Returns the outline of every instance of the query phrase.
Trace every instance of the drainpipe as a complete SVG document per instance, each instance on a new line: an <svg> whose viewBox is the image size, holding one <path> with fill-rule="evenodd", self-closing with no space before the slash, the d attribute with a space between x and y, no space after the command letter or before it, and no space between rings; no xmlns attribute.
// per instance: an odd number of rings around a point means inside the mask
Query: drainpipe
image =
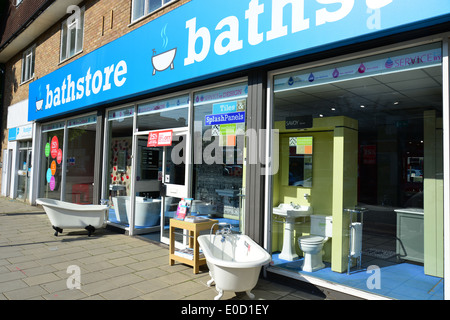
<svg viewBox="0 0 450 320"><path fill-rule="evenodd" d="M5 78L6 69L5 64L0 63L0 128L2 129L0 133L0 141L3 141L4 132L5 128L2 127L3 120L4 106Z"/></svg>
<svg viewBox="0 0 450 320"><path fill-rule="evenodd" d="M4 64L0 63L0 150L2 150L1 144L2 144L4 136L4 130L6 130L6 125L4 129L3 126L3 119L4 107L5 77L6 70ZM0 168L2 168L4 160L5 159L0 159L1 161L0 160L1 165ZM1 152L0 157L3 157L3 152ZM0 179L0 186L1 184L1 177Z"/></svg>

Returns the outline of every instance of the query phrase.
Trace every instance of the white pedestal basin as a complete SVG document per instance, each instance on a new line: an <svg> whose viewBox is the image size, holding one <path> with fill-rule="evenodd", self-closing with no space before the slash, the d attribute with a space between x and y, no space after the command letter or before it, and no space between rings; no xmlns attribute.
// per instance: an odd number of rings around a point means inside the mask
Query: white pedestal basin
<svg viewBox="0 0 450 320"><path fill-rule="evenodd" d="M284 232L282 252L280 253L279 258L285 260L292 261L298 258L295 249L295 241L293 241L293 234L295 223L295 219L299 217L303 217L310 216L313 212L312 207L308 206L295 206L291 204L287 204L283 203L278 206L273 208L273 213L280 216L285 217L285 227Z"/></svg>

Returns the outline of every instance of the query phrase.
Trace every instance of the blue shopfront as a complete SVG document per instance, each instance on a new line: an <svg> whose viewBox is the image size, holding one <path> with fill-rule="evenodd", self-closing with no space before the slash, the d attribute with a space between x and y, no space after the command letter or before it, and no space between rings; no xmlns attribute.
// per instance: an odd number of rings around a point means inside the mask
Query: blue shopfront
<svg viewBox="0 0 450 320"><path fill-rule="evenodd" d="M132 234L151 234L159 241L168 242L168 221L181 198L193 198L193 211L229 222L235 231L248 234L272 254L273 261L265 270L350 294L369 298L420 299L444 299L444 279L449 271L448 236L450 232L448 216L449 92L448 39L450 3L442 0L420 1L289 0L283 1L259 0L218 2L204 15L206 0L193 0L112 42L35 81L30 83L28 120L38 122L37 133L41 146L39 151L37 197L46 197L84 204L99 203L101 199L108 199L111 207L108 224ZM396 272L414 274L415 278L403 278L401 291L390 277Z"/></svg>

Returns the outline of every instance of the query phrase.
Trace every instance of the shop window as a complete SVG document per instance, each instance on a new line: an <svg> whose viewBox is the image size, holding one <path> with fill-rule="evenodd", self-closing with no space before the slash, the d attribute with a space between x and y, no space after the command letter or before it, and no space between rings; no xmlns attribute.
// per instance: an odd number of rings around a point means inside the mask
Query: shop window
<svg viewBox="0 0 450 320"><path fill-rule="evenodd" d="M93 198L94 192L95 161L97 116L93 115L88 115L82 117L70 119L66 121L42 125L42 134L41 161L39 183L39 197L54 199L79 204L92 204L97 201Z"/></svg>
<svg viewBox="0 0 450 320"><path fill-rule="evenodd" d="M193 197L196 201L194 210L199 214L204 214L224 222L231 224L234 231L243 231L245 200L244 165L245 136L246 132L245 120L247 97L247 85L243 83L196 93L194 97L194 176Z"/></svg>
<svg viewBox="0 0 450 320"><path fill-rule="evenodd" d="M138 105L138 110L137 125L138 131L145 131L169 128L179 128L188 126L189 114L189 95L176 97L166 100L155 101L141 104Z"/></svg>
<svg viewBox="0 0 450 320"><path fill-rule="evenodd" d="M358 276L352 276L359 258L363 269L375 266L381 268L381 281L392 289L384 294L396 299L443 299L442 287L435 287L443 278L443 227L443 197L442 71L441 45L437 43L331 65L282 74L274 76L273 127L279 130L280 169L272 178L272 199L274 208L282 204L311 207L315 216L329 216L332 220L332 235L320 234L322 229L313 229L313 218L298 218L289 231L287 220L274 209L271 239L274 265L288 272L305 272L304 255L299 246L299 238L318 231L313 235L327 237L319 261L315 267L322 268L320 272L312 272L307 275L323 277L329 281L340 281L333 275L349 272L345 279L347 285ZM298 138L307 139L312 144L313 154L308 168L311 172L311 184L291 183L290 176L300 176L296 180L304 181L305 163L299 160ZM383 278L391 269L403 275L415 267L415 279L406 280L413 286L424 281L435 289L431 298L429 290L409 292L399 290L405 279L398 283L394 279L395 275ZM353 284L360 289L382 294L380 290L371 290L365 283L366 277L363 282ZM289 249L294 255L282 255L287 243L291 244ZM292 235L292 242L284 241L286 234ZM363 214L349 213L352 209ZM292 162L293 154L297 163Z"/></svg>
<svg viewBox="0 0 450 320"><path fill-rule="evenodd" d="M93 196L94 178L94 161L95 157L96 127L97 117L94 115L68 120L67 125L68 130L67 153L65 188L65 200L77 204L94 204Z"/></svg>
<svg viewBox="0 0 450 320"><path fill-rule="evenodd" d="M124 226L128 226L128 220L129 210L127 210L125 198L129 201L132 179L132 170L131 161L133 137L133 128L134 106L113 110L108 112L106 129L107 139L106 145L108 146L105 150L105 156L108 162L105 170L104 179L104 194L108 195L110 205L113 211L109 215L109 221Z"/></svg>
<svg viewBox="0 0 450 320"><path fill-rule="evenodd" d="M32 46L32 47L28 49L23 53L22 62L22 75L21 79L22 83L27 81L33 78L34 77L35 59L35 46Z"/></svg>
<svg viewBox="0 0 450 320"><path fill-rule="evenodd" d="M175 1L177 0L133 0L132 5L132 22L133 22L157 10L163 6L171 2Z"/></svg>
<svg viewBox="0 0 450 320"><path fill-rule="evenodd" d="M76 7L74 13L62 23L61 30L61 43L60 60L63 61L69 58L82 51L83 47L84 27L84 16L85 8L81 8Z"/></svg>
<svg viewBox="0 0 450 320"><path fill-rule="evenodd" d="M40 181L39 197L61 200L63 156L64 140L64 132L65 122L53 123L55 124L43 125L42 130L41 165L39 183Z"/></svg>

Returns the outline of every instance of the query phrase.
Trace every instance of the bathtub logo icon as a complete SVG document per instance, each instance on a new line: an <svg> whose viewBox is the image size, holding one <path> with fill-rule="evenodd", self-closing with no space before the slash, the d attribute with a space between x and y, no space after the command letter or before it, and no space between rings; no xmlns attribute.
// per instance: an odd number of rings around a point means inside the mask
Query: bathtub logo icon
<svg viewBox="0 0 450 320"><path fill-rule="evenodd" d="M36 103L36 111L41 111L42 109L43 103L43 99L39 99L41 100L37 100Z"/></svg>
<svg viewBox="0 0 450 320"><path fill-rule="evenodd" d="M152 63L153 67L153 71L152 75L155 75L157 71L161 72L169 68L169 66L171 70L174 69L174 61L176 54L177 48L172 49L159 54L156 54L156 50L154 48L153 50Z"/></svg>
<svg viewBox="0 0 450 320"><path fill-rule="evenodd" d="M170 67L171 70L174 69L174 61L177 51L177 47L163 52L156 55L156 49L153 49L152 61L153 69L152 75L156 75L156 71L162 72ZM162 46L164 50L168 47L169 40L166 34L167 27L167 23L161 30L161 37L163 41Z"/></svg>

